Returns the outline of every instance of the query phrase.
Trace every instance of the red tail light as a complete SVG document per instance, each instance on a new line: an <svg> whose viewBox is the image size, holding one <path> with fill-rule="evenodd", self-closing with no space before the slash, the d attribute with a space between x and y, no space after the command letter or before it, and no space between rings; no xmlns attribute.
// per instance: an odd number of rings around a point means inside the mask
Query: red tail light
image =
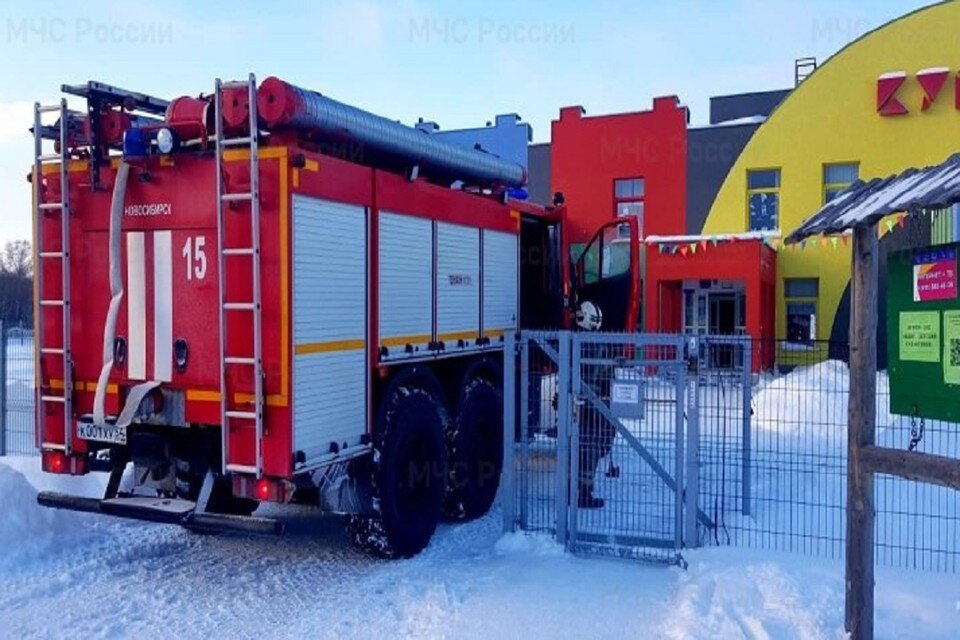
<svg viewBox="0 0 960 640"><path fill-rule="evenodd" d="M57 451L44 451L42 454L42 468L45 472L57 474L62 474L68 472L68 461L64 453Z"/></svg>
<svg viewBox="0 0 960 640"><path fill-rule="evenodd" d="M266 478L262 478L257 484L256 491L258 499L265 501L269 499L271 491L271 484Z"/></svg>
<svg viewBox="0 0 960 640"><path fill-rule="evenodd" d="M232 480L233 496L247 498L265 502L285 503L290 499L293 487L287 480L263 477L258 480L251 476L233 475Z"/></svg>
<svg viewBox="0 0 960 640"><path fill-rule="evenodd" d="M41 457L42 470L48 473L59 474L82 475L86 474L88 470L85 457L68 456L61 451L55 451L47 450L42 452Z"/></svg>

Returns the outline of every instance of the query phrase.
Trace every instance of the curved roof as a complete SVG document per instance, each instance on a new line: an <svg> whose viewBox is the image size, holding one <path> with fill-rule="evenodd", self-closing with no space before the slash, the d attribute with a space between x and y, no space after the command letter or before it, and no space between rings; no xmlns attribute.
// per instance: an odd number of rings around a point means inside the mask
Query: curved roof
<svg viewBox="0 0 960 640"><path fill-rule="evenodd" d="M844 190L804 222L788 237L787 242L796 242L812 235L837 233L857 227L873 225L885 216L900 212L912 212L946 208L960 202L960 153L953 155L941 164L920 169L912 168L890 177L856 182Z"/></svg>

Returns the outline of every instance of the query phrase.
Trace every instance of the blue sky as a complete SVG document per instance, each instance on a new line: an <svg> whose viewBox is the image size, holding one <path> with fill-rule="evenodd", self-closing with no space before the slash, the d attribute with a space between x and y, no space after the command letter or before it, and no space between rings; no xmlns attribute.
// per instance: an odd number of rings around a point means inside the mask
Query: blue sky
<svg viewBox="0 0 960 640"><path fill-rule="evenodd" d="M24 178L31 163L32 141L28 133L32 103L57 101L59 85L94 79L168 98L211 91L214 77L239 78L252 70L261 78L271 74L388 117L410 123L421 117L437 121L443 129L479 126L497 114L516 112L533 125L535 141L548 141L550 122L563 106L580 104L591 114L649 109L654 96L675 94L691 108L693 124L706 123L710 95L791 87L794 58L811 55L823 60L860 35L924 4L899 0L794 0L529 2L519 1L449 2L418 0L379 2L372 0L260 2L95 1L63 3L44 0L2 4L0 19L0 191L8 210L0 219L0 242L30 236L30 194Z"/></svg>

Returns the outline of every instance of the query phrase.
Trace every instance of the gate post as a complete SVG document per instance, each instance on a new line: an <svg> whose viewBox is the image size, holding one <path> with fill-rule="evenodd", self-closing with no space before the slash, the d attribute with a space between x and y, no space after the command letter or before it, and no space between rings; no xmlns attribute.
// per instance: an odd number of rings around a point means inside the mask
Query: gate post
<svg viewBox="0 0 960 640"><path fill-rule="evenodd" d="M752 499L751 475L752 453L751 412L753 374L752 369L752 342L748 336L742 346L744 357L744 362L742 388L742 467L741 471L742 503L741 510L744 515L750 515Z"/></svg>
<svg viewBox="0 0 960 640"><path fill-rule="evenodd" d="M568 424L569 459L568 486L567 493L570 497L567 503L568 522L567 537L568 542L567 549L571 548L576 541L578 534L578 508L577 499L579 487L580 435L580 421L582 417L582 384L580 363L582 352L582 342L584 335L578 332L568 333L572 352L571 357L570 397L572 404L568 413L570 417Z"/></svg>
<svg viewBox="0 0 960 640"><path fill-rule="evenodd" d="M505 333L505 343L503 357L503 438L504 446L502 472L502 485L501 489L502 501L503 530L507 533L514 531L516 526L515 499L516 495L515 476L516 454L516 418L517 414L516 397L516 337L515 332L508 329Z"/></svg>
<svg viewBox="0 0 960 640"><path fill-rule="evenodd" d="M520 444L519 495L520 502L518 511L519 521L522 528L526 528L528 521L529 498L528 491L529 461L529 449L530 413L529 409L530 387L530 359L529 338L521 332L519 350L520 363L519 400L519 430L514 433L514 438L519 432ZM536 384L540 383L539 377Z"/></svg>
<svg viewBox="0 0 960 640"><path fill-rule="evenodd" d="M570 467L570 396L572 391L570 382L571 356L571 332L562 330L558 334L558 346L559 362L557 362L557 451L555 485L556 540L566 548L568 544L568 526L570 519L569 471Z"/></svg>
<svg viewBox="0 0 960 640"><path fill-rule="evenodd" d="M687 418L686 447L686 476L683 484L685 508L684 521L684 547L689 548L699 547L698 516L700 448L699 402L699 368L698 363L699 343L695 348L690 350L687 361L681 360L681 367L686 367L690 362L695 365L693 374L690 381L677 389L678 394L686 392L685 404ZM682 421L677 424L677 429L682 430ZM685 347L682 337L680 349ZM683 404L678 397L678 405ZM696 343L697 339L693 337L692 342Z"/></svg>
<svg viewBox="0 0 960 640"><path fill-rule="evenodd" d="M0 321L0 456L7 456L7 437L9 424L7 414L7 385L8 381L7 362L7 349L8 343L6 322Z"/></svg>

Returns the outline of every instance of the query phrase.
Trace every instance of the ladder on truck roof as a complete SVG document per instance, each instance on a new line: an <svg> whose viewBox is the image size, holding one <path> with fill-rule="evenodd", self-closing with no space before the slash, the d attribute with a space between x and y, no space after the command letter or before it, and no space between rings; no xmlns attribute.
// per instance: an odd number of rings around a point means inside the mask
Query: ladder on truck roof
<svg viewBox="0 0 960 640"><path fill-rule="evenodd" d="M226 82L216 79L214 99L215 105L215 122L217 213L219 272L220 384L222 467L223 474L232 473L254 474L258 479L263 473L264 401L264 376L262 344L262 316L259 177L257 94L255 74L250 74L247 81ZM246 136L226 137L223 125L223 90L244 89L248 92L249 130ZM248 192L226 192L222 173L225 153L229 148L248 146L250 167L250 185ZM227 300L227 258L241 259L248 257L251 264L252 300L239 302ZM251 245L246 247L225 247L225 228L231 218L240 214L231 212L231 205L236 202L250 202ZM251 319L253 330L252 355L228 353L228 325L227 315L246 315ZM253 369L254 395L252 410L235 408L227 373L234 367L249 367ZM231 430L234 424L239 425L238 434L244 429L254 428L255 448L254 465L230 463Z"/></svg>
<svg viewBox="0 0 960 640"><path fill-rule="evenodd" d="M37 287L37 366L47 356L59 356L62 361L63 393L58 395L53 390L45 394L42 389L42 368L38 369L38 401L36 405L36 429L41 451L61 451L68 456L72 453L73 379L71 347L70 302L70 223L68 126L71 115L68 111L66 99L61 99L60 104L45 106L35 102L33 131L35 153L33 180L36 233L35 243L37 259L36 277ZM62 443L50 442L44 431L46 406L55 404L63 405L64 432ZM43 167L59 163L60 201L44 202ZM60 298L44 298L44 274L46 261L52 261L59 265L61 284ZM61 339L58 345L48 344L44 324L44 311L50 308L59 308L61 315ZM44 153L43 146L44 133L50 129L43 126L42 120L44 113L59 112L59 119L54 127L56 131L55 146L60 146L52 153ZM43 217L60 216L60 247L47 247L44 242Z"/></svg>

